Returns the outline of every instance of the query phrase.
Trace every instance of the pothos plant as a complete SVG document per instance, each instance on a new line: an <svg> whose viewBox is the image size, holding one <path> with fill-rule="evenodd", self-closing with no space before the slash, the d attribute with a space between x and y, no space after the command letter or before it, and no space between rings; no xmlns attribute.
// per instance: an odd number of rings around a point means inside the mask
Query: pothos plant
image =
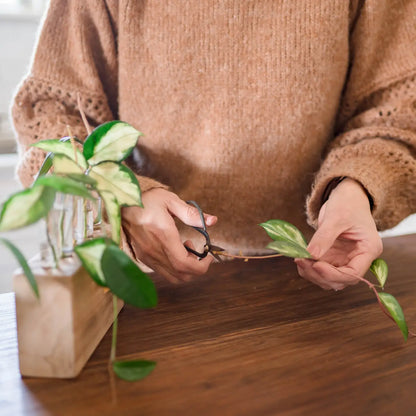
<svg viewBox="0 0 416 416"><path fill-rule="evenodd" d="M49 152L32 186L9 197L0 208L0 231L8 231L27 226L47 217L53 206L57 193L72 195L83 200L84 205L89 201L102 200L110 228L109 236L103 236L92 238L74 246L74 252L92 279L99 285L107 288L112 292L114 317L110 362L115 373L124 380L133 381L146 377L155 367L155 362L146 360L116 361L117 319L117 296L126 303L141 308L151 308L157 304L157 294L153 281L119 248L121 221L121 206L142 206L140 186L133 172L122 163L128 156L136 145L141 133L127 123L120 121L112 121L99 126L88 135L83 144L73 137L38 141L33 146ZM15 245L5 238L0 238L0 242L10 249L20 264L35 295L40 296L36 280L25 258ZM48 239L55 258L55 266L59 268L59 261L48 233Z"/></svg>

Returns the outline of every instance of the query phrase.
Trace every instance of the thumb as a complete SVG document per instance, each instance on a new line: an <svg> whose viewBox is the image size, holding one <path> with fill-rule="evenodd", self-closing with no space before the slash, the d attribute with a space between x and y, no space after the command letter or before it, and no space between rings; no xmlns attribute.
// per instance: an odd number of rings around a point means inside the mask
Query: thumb
<svg viewBox="0 0 416 416"><path fill-rule="evenodd" d="M338 237L340 233L337 227L333 224L324 221L319 227L316 231L309 243L307 249L314 259L319 259L331 248L335 241Z"/></svg>
<svg viewBox="0 0 416 416"><path fill-rule="evenodd" d="M178 218L184 223L188 225L193 226L202 227L202 223L199 211L193 206L178 198L174 200L169 204L168 208L171 213ZM207 226L214 225L217 221L217 217L209 214L203 213L204 219Z"/></svg>

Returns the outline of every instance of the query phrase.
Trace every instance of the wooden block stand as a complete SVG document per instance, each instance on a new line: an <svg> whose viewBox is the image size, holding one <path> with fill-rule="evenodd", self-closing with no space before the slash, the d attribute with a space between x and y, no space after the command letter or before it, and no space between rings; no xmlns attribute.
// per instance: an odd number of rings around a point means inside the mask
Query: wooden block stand
<svg viewBox="0 0 416 416"><path fill-rule="evenodd" d="M113 319L112 294L104 288L99 286L90 278L77 259L71 258L61 260L59 269L43 269L40 265L39 261L36 257L30 263L39 287L40 299L36 298L24 275L17 271L14 277L14 288L16 300L16 313L20 371L23 376L63 378L72 378L78 375L112 323ZM118 306L119 312L123 305L120 300Z"/></svg>

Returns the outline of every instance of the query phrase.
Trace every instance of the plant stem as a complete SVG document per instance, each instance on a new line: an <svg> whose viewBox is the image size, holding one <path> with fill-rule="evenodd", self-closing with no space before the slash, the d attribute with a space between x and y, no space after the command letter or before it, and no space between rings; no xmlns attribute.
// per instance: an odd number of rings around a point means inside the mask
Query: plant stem
<svg viewBox="0 0 416 416"><path fill-rule="evenodd" d="M81 104L81 100L79 92L77 94L77 99L78 109L81 115L82 120L87 131L88 135L90 135L92 130L88 122L85 114L82 108Z"/></svg>
<svg viewBox="0 0 416 416"><path fill-rule="evenodd" d="M59 261L57 257L55 248L52 242L49 232L48 218L47 217L45 221L46 223L46 234L48 243L51 249L54 261L55 267L57 269L59 269Z"/></svg>
<svg viewBox="0 0 416 416"><path fill-rule="evenodd" d="M110 363L112 363L115 361L116 353L117 336L118 322L118 313L117 296L113 295L113 322L112 335L112 339L110 357Z"/></svg>
<svg viewBox="0 0 416 416"><path fill-rule="evenodd" d="M279 257L284 256L281 254L275 254L259 256L251 256L237 255L233 255L233 254L221 251L214 251L213 249L212 253L221 256L233 258L238 259L242 259L246 260L253 259L265 259Z"/></svg>

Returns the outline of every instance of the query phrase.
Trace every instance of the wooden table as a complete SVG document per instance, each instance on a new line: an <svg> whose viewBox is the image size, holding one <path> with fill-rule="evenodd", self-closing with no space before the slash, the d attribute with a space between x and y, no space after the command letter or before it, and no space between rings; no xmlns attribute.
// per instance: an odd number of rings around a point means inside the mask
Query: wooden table
<svg viewBox="0 0 416 416"><path fill-rule="evenodd" d="M136 384L109 377L107 363L110 347L110 333L105 337L79 377L75 380L21 379L18 367L13 294L0 295L0 415L221 415L378 415L416 415L416 338L405 343L398 329L381 312L372 293L363 284L338 292L326 292L299 278L291 259L280 259L244 262L236 261L213 266L207 276L179 286L173 286L156 277L159 293L159 307L145 311L126 306L120 315L118 357L155 359L159 364L148 378ZM389 264L390 272L387 291L395 295L402 305L411 328L416 329L416 235L386 239L384 257Z"/></svg>

